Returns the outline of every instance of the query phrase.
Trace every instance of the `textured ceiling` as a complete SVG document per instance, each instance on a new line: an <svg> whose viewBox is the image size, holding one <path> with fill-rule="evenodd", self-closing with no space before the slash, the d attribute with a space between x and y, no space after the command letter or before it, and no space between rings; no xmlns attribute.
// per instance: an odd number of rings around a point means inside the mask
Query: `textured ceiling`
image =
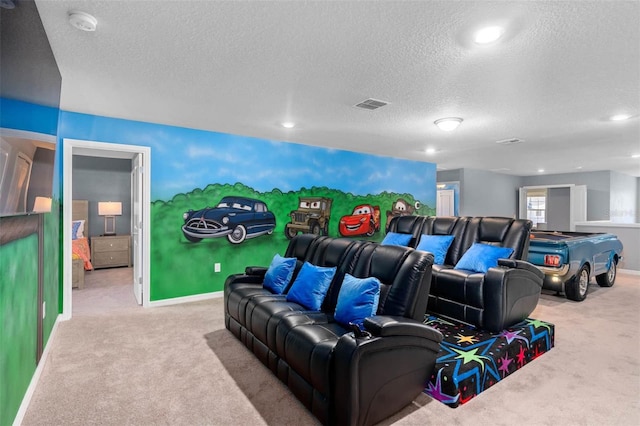
<svg viewBox="0 0 640 426"><path fill-rule="evenodd" d="M37 5L62 76L61 107L66 110L337 148L437 163L439 169L474 168L516 175L534 175L542 167L548 174L609 169L640 177L640 150L640 1L131 1L36 1ZM489 24L501 24L507 29L499 43L482 47L471 42L472 31ZM67 21L67 12L74 9L87 12L99 19L96 33L76 31ZM432 122L446 116L461 116L465 122L454 132L442 132ZM352 107L368 97L386 101L390 104L373 112ZM608 116L626 112L634 117L623 122L609 122ZM503 147L495 141L519 137L526 142ZM287 130L278 123L291 120L297 126ZM423 153L428 146L437 149L435 156Z"/></svg>

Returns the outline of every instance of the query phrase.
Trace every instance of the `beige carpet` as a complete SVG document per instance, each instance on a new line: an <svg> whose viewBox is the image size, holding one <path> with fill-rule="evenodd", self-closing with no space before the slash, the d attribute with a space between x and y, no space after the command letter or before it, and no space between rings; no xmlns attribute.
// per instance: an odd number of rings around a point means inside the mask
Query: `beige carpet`
<svg viewBox="0 0 640 426"><path fill-rule="evenodd" d="M224 328L222 299L149 309L131 306L123 284L113 280L113 291L123 293L112 298L105 294L84 298L74 289L74 319L60 324L40 381L24 420L25 425L314 425L316 421L275 377ZM621 273L613 288L601 288L592 283L587 301L578 304L549 293L544 293L532 317L554 323L556 327L555 348L462 406L452 409L423 395L395 416L381 423L387 425L640 425L640 276ZM91 287L87 282L87 296Z"/></svg>

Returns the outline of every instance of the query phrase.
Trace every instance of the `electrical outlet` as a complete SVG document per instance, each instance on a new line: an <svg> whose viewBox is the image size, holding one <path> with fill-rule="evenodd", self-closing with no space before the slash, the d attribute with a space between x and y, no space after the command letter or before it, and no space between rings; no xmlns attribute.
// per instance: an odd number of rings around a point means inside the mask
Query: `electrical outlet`
<svg viewBox="0 0 640 426"><path fill-rule="evenodd" d="M46 301L43 301L42 310L42 318L45 319L46 315Z"/></svg>
<svg viewBox="0 0 640 426"><path fill-rule="evenodd" d="M214 266L214 272L219 273L217 272L221 272L221 264L219 263L215 263Z"/></svg>

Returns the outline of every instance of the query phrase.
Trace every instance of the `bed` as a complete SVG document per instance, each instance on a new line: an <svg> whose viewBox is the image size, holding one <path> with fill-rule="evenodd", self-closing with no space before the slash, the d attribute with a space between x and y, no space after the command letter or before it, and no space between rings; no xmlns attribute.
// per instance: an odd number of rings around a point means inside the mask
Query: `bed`
<svg viewBox="0 0 640 426"><path fill-rule="evenodd" d="M89 241L86 235L89 229L88 222L88 200L73 200L72 209L72 264L72 288L82 289L84 286L84 272L87 270L92 270Z"/></svg>

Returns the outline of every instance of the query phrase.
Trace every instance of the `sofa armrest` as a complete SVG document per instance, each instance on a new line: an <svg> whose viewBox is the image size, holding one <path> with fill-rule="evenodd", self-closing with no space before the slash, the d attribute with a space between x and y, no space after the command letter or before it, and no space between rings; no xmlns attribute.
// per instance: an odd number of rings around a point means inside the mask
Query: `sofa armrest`
<svg viewBox="0 0 640 426"><path fill-rule="evenodd" d="M259 266L249 266L245 268L245 273L246 275L259 276L263 277L265 276L268 269L267 267Z"/></svg>
<svg viewBox="0 0 640 426"><path fill-rule="evenodd" d="M356 338L353 333L348 333L340 337L334 351L335 382L332 402L335 406L336 418L330 423L355 425L374 424L398 411L415 399L422 391L434 368L442 337L440 332L416 321L400 317L375 316L365 320L365 326L372 336L364 338Z"/></svg>
<svg viewBox="0 0 640 426"><path fill-rule="evenodd" d="M483 287L483 299L484 309L483 328L492 332L499 332L527 318L536 307L541 292L544 275L539 269L525 261L516 261L516 267L501 266L489 268L485 276Z"/></svg>
<svg viewBox="0 0 640 426"><path fill-rule="evenodd" d="M441 333L433 328L415 320L403 317L389 316L376 316L365 318L364 323L364 328L374 337L407 336L421 337L435 341L440 342L443 338Z"/></svg>
<svg viewBox="0 0 640 426"><path fill-rule="evenodd" d="M511 268L521 269L529 271L539 276L540 279L544 279L544 274L539 268L532 264L528 262L520 260L510 259L498 259L498 266L504 267Z"/></svg>

